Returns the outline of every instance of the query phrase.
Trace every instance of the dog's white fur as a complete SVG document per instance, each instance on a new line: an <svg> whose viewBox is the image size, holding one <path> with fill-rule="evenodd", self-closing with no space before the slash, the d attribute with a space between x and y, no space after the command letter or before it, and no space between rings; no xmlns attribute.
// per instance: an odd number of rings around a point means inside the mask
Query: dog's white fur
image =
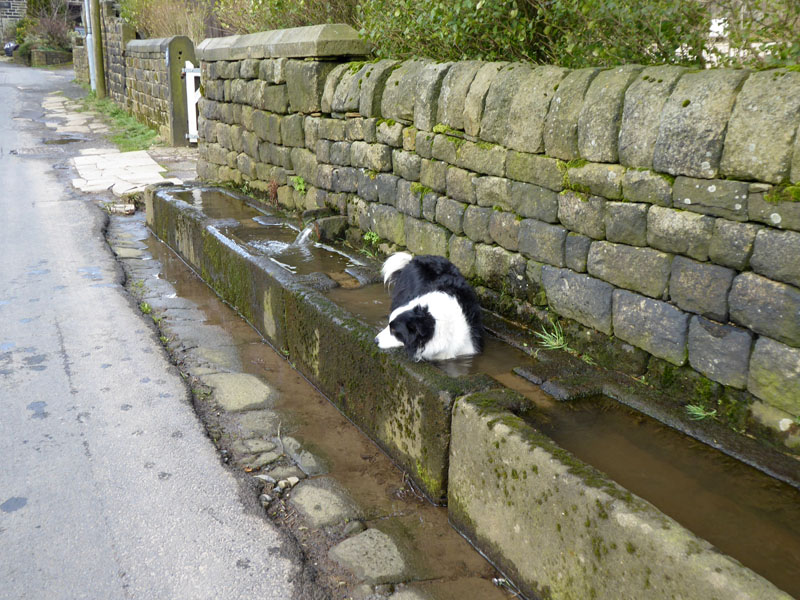
<svg viewBox="0 0 800 600"><path fill-rule="evenodd" d="M397 252L388 257L382 266L381 272L382 272L384 283L388 283L389 279L393 274L406 266L414 258L411 254L404 252Z"/></svg>
<svg viewBox="0 0 800 600"><path fill-rule="evenodd" d="M419 306L426 307L433 317L436 323L433 337L415 357L415 360L447 360L458 356L475 354L476 352L470 333L470 329L458 301L453 297L443 292L436 291L425 294L394 310L389 317L390 322L398 315ZM404 345L391 334L389 325L378 334L376 339L381 349L397 348ZM395 269L389 270L386 265L399 254L395 254L388 259L383 269L384 281ZM393 262L402 263L400 269L411 261L411 256L406 254L407 258L403 257Z"/></svg>

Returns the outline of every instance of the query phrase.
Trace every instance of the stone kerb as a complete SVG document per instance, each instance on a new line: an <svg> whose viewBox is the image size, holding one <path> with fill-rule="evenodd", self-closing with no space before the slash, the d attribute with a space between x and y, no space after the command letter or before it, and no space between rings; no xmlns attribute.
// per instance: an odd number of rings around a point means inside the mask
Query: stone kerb
<svg viewBox="0 0 800 600"><path fill-rule="evenodd" d="M765 376L765 357L779 344L790 358L800 347L793 328L779 325L797 320L800 277L792 263L800 229L800 202L796 202L800 160L796 132L800 123L800 74L784 68L755 74L724 69L694 72L678 67L630 67L573 70L473 61L443 64L424 59L339 63L277 56L293 36L283 31L266 33L203 41L204 99L201 105L201 171L207 179L230 182L269 194L277 188L276 201L288 209L330 208L346 218L354 240L368 230L413 252L443 254L502 303L549 305L561 316L649 353L653 360L638 367L638 376L666 361L683 373L701 374L714 397L781 411L764 422L792 445L798 440L778 430L779 420L800 415L800 372L789 366ZM611 354L597 353L601 365L618 368ZM737 344L719 344L718 334L737 340ZM291 182L303 179L302 193ZM751 354L757 368L750 374Z"/></svg>

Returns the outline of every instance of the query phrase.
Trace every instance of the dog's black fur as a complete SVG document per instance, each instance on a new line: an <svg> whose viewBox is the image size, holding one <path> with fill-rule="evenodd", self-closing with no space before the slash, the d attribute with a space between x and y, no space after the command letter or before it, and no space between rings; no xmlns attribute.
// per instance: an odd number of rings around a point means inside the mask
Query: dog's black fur
<svg viewBox="0 0 800 600"><path fill-rule="evenodd" d="M477 295L455 265L443 257L431 255L416 256L404 267L390 276L387 283L393 284L391 310L394 310L429 292L440 291L455 297L462 309L470 330L472 342L477 352L481 352L483 348L483 330L481 310ZM403 342L411 357L432 338L435 325L434 320L428 311L420 306L397 317L390 326L391 333L399 340Z"/></svg>

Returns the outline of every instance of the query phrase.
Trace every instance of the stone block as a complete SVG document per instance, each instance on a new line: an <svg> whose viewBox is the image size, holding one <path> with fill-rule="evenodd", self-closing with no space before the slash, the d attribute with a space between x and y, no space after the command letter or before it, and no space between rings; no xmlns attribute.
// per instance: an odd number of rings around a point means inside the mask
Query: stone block
<svg viewBox="0 0 800 600"><path fill-rule="evenodd" d="M585 95L593 79L600 73L600 69L594 68L586 68L571 72L560 82L550 106L545 123L543 139L547 155L567 161L579 158L578 143L578 121L583 104Z"/></svg>
<svg viewBox="0 0 800 600"><path fill-rule="evenodd" d="M688 343L689 347L689 364L697 371L714 381L738 389L745 389L754 335L747 330L725 325L696 316L690 319Z"/></svg>
<svg viewBox="0 0 800 600"><path fill-rule="evenodd" d="M339 192L353 193L357 192L358 182L358 170L351 167L337 167L333 170L332 181L332 191Z"/></svg>
<svg viewBox="0 0 800 600"><path fill-rule="evenodd" d="M248 94L254 94L249 97L253 100L248 103L255 107L270 111L275 113L284 114L288 111L288 91L286 85L260 85L266 83L260 80L255 80L249 83L254 89L248 89Z"/></svg>
<svg viewBox="0 0 800 600"><path fill-rule="evenodd" d="M426 221L433 222L436 220L436 212L439 201L443 199L443 197L431 191L429 191L422 196L422 216Z"/></svg>
<svg viewBox="0 0 800 600"><path fill-rule="evenodd" d="M525 256L536 261L559 267L565 267L565 248L568 231L562 227L546 223L533 219L523 219L519 227L519 251Z"/></svg>
<svg viewBox="0 0 800 600"><path fill-rule="evenodd" d="M352 143L351 152L351 164L356 167L361 167L377 172L392 171L392 151L390 147L382 144L371 144L361 141L356 141Z"/></svg>
<svg viewBox="0 0 800 600"><path fill-rule="evenodd" d="M782 200L773 188L769 193L750 193L748 200L748 213L750 221L758 221L780 229L788 229L800 231L800 202L792 200Z"/></svg>
<svg viewBox="0 0 800 600"><path fill-rule="evenodd" d="M413 120L415 127L420 130L430 131L437 123L438 100L443 81L453 63L428 63L420 70L416 81Z"/></svg>
<svg viewBox="0 0 800 600"><path fill-rule="evenodd" d="M612 293L614 289L610 284L586 275L575 273L567 269L557 268L546 265L541 269L542 283L545 290L548 303L558 314L576 321L586 326L610 335L612 331Z"/></svg>
<svg viewBox="0 0 800 600"><path fill-rule="evenodd" d="M508 152L506 149L500 146L481 142L477 143L466 141L458 147L456 166L479 173L500 177L504 176L505 170L506 159Z"/></svg>
<svg viewBox="0 0 800 600"><path fill-rule="evenodd" d="M797 417L800 416L800 349L786 345L766 337L760 337L756 342L750 361L750 367L747 388L752 394L769 404Z"/></svg>
<svg viewBox="0 0 800 600"><path fill-rule="evenodd" d="M465 99L463 111L463 128L466 133L474 137L479 136L487 93L502 68L508 64L503 62L492 62L481 65L471 83Z"/></svg>
<svg viewBox="0 0 800 600"><path fill-rule="evenodd" d="M329 143L329 159L331 164L342 166L351 166L352 154L352 143L347 141L340 142Z"/></svg>
<svg viewBox="0 0 800 600"><path fill-rule="evenodd" d="M370 208L369 212L371 224L371 230L376 232L380 237L402 246L406 245L405 229L406 217L401 213L392 207L381 204L369 204Z"/></svg>
<svg viewBox="0 0 800 600"><path fill-rule="evenodd" d="M603 239L605 235L604 213L606 201L599 197L592 196L588 197L583 194L568 190L558 195L558 217L560 222L569 229L596 239Z"/></svg>
<svg viewBox="0 0 800 600"><path fill-rule="evenodd" d="M513 210L511 203L511 181L505 178L490 176L472 178L477 204L482 207L497 207L508 211Z"/></svg>
<svg viewBox="0 0 800 600"><path fill-rule="evenodd" d="M510 178L521 182L532 183L559 193L563 188L563 175L556 159L544 156L513 151L508 153L506 165L506 176Z"/></svg>
<svg viewBox="0 0 800 600"><path fill-rule="evenodd" d="M421 131L417 131L415 143L415 152L422 158L433 158L433 153L432 148L435 135L431 132Z"/></svg>
<svg viewBox="0 0 800 600"><path fill-rule="evenodd" d="M615 290L613 294L613 330L616 337L644 350L657 357L679 366L686 363L689 315L666 303L624 290Z"/></svg>
<svg viewBox="0 0 800 600"><path fill-rule="evenodd" d="M750 223L739 223L720 218L716 220L709 249L709 257L714 263L741 271L747 269L753 250L755 238L761 226Z"/></svg>
<svg viewBox="0 0 800 600"><path fill-rule="evenodd" d="M293 148L291 151L291 160L296 174L312 185L316 186L318 164L315 153L303 148Z"/></svg>
<svg viewBox="0 0 800 600"><path fill-rule="evenodd" d="M613 200L622 199L622 181L626 169L619 165L592 163L586 163L578 166L567 165L566 178L569 188Z"/></svg>
<svg viewBox="0 0 800 600"><path fill-rule="evenodd" d="M397 189L396 208L402 213L413 217L419 219L422 213L422 191L412 187L411 183L400 178L397 183Z"/></svg>
<svg viewBox="0 0 800 600"><path fill-rule="evenodd" d="M792 231L779 231L769 228L763 228L756 234L750 265L755 272L775 280L794 285L800 288L800 233Z"/></svg>
<svg viewBox="0 0 800 600"><path fill-rule="evenodd" d="M698 260L703 261L707 259L712 235L714 230L715 220L711 217L693 213L654 206L648 211L647 220L647 241L649 246L668 252L687 255Z"/></svg>
<svg viewBox="0 0 800 600"><path fill-rule="evenodd" d="M422 71L429 62L424 60L413 59L405 61L398 67L393 69L386 82L381 102L381 116L388 119L403 120L410 123L414 118L414 108L416 96L416 89L417 81Z"/></svg>
<svg viewBox="0 0 800 600"><path fill-rule="evenodd" d="M457 152L460 145L463 144L463 139L454 136L438 134L434 137L432 148L432 154L434 159L444 161L452 165L457 163Z"/></svg>
<svg viewBox="0 0 800 600"><path fill-rule="evenodd" d="M502 290L506 293L521 298L527 297L528 283L526 276L527 261L521 255L506 250L500 247L476 244L475 274L487 286L496 290Z"/></svg>
<svg viewBox="0 0 800 600"><path fill-rule="evenodd" d="M441 227L428 222L415 219L407 215L405 224L406 238L406 246L413 253L419 255L430 255L447 256L448 246L448 242L451 235L449 231Z"/></svg>
<svg viewBox="0 0 800 600"><path fill-rule="evenodd" d="M416 148L416 140L417 128L412 126L403 128L402 140L403 138L402 146L403 150L407 152L415 152Z"/></svg>
<svg viewBox="0 0 800 600"><path fill-rule="evenodd" d="M725 132L737 93L748 72L743 70L723 69L713 69L684 74L678 81L663 110L654 152L653 166L655 170L672 174L709 179L718 176Z"/></svg>
<svg viewBox="0 0 800 600"><path fill-rule="evenodd" d="M331 157L331 153L334 143L329 140L323 140L321 139L316 142L315 151L317 158L320 163L324 163L328 164L332 163Z"/></svg>
<svg viewBox="0 0 800 600"><path fill-rule="evenodd" d="M520 226L520 220L515 214L496 210L493 210L489 220L489 229L490 235L496 243L507 250L514 251L518 251L518 242Z"/></svg>
<svg viewBox="0 0 800 600"><path fill-rule="evenodd" d="M368 64L364 73L361 83L360 89L359 110L360 114L366 117L380 117L381 101L387 81L389 77L399 62L395 60L384 59L374 63Z"/></svg>
<svg viewBox="0 0 800 600"><path fill-rule="evenodd" d="M440 193L445 193L446 189L446 183L447 163L433 160L422 159L420 170L420 182L422 185Z"/></svg>
<svg viewBox="0 0 800 600"><path fill-rule="evenodd" d="M591 82L585 96L578 120L578 148L581 157L594 162L605 162L614 163L618 162L618 143L623 104L626 90L642 69L639 65L626 65L600 72Z"/></svg>
<svg viewBox="0 0 800 600"><path fill-rule="evenodd" d="M404 127L402 123L389 120L387 121L378 121L376 127L376 136L378 142L384 144L397 148L402 148L403 133Z"/></svg>
<svg viewBox="0 0 800 600"><path fill-rule="evenodd" d="M515 97L523 82L533 74L533 68L525 64L519 63L511 63L501 68L495 76L486 94L479 135L480 139L499 144L503 144L512 125L510 118L511 107Z"/></svg>
<svg viewBox="0 0 800 600"><path fill-rule="evenodd" d="M285 76L289 103L292 112L306 114L320 111L322 107L322 97L328 76L337 63L329 62L294 60L287 60L286 65Z"/></svg>
<svg viewBox="0 0 800 600"><path fill-rule="evenodd" d="M358 117L345 118L345 126L346 136L349 141L364 141L365 137L364 130L364 125L365 119Z"/></svg>
<svg viewBox="0 0 800 600"><path fill-rule="evenodd" d="M567 236L565 244L565 265L567 268L580 273L586 272L587 268L588 255L592 241L592 239L583 235L569 232Z"/></svg>
<svg viewBox="0 0 800 600"><path fill-rule="evenodd" d="M337 88L343 76L351 70L351 63L343 63L337 65L330 71L325 79L321 101L321 111L324 113L331 113L333 100Z"/></svg>
<svg viewBox="0 0 800 600"><path fill-rule="evenodd" d="M776 282L751 272L745 272L734 278L728 300L731 320L760 334L766 335L774 339L794 347L800 347L800 290L787 284Z"/></svg>
<svg viewBox="0 0 800 600"><path fill-rule="evenodd" d="M486 244L490 244L494 241L491 236L489 230L489 221L494 209L488 208L482 208L470 205L466 207L463 220L463 229L468 238L475 242L481 242Z"/></svg>
<svg viewBox="0 0 800 600"><path fill-rule="evenodd" d="M243 131L242 136L243 151L252 158L257 160L259 157L259 140L257 135L249 131Z"/></svg>
<svg viewBox="0 0 800 600"><path fill-rule="evenodd" d="M360 83L362 82L366 65L359 63L351 63L350 68L342 74L331 99L331 113L350 113L359 111L360 95Z"/></svg>
<svg viewBox="0 0 800 600"><path fill-rule="evenodd" d="M624 199L633 202L642 202L667 207L672 206L672 177L646 170L638 169L627 169L622 180L622 193Z"/></svg>
<svg viewBox="0 0 800 600"><path fill-rule="evenodd" d="M386 205L395 206L397 199L397 189L398 177L394 175L383 173L379 173L375 179L377 183L378 197L379 202Z"/></svg>
<svg viewBox="0 0 800 600"><path fill-rule="evenodd" d="M700 213L723 217L731 220L746 221L748 212L747 207L749 184L744 182L730 181L718 179L709 180L684 177L677 177L673 186L673 206Z"/></svg>
<svg viewBox="0 0 800 600"><path fill-rule="evenodd" d="M460 130L464 128L464 112L466 99L471 85L482 64L478 61L460 61L453 64L443 79L438 99L436 118L437 122L451 128Z"/></svg>
<svg viewBox="0 0 800 600"><path fill-rule="evenodd" d="M464 237L455 235L450 238L449 249L449 259L467 279L474 277L475 273L475 268L476 252L474 242Z"/></svg>
<svg viewBox="0 0 800 600"><path fill-rule="evenodd" d="M369 202L377 202L379 197L377 179L376 174L365 169L361 169L358 174L358 187L357 194L363 199Z"/></svg>
<svg viewBox="0 0 800 600"><path fill-rule="evenodd" d="M318 129L318 135L320 139L325 139L333 141L342 141L346 140L346 128L345 121L340 119L330 119L324 118L319 120Z"/></svg>
<svg viewBox="0 0 800 600"><path fill-rule="evenodd" d="M448 229L455 234L463 234L463 222L466 205L450 198L443 197L438 200L435 211L435 221Z"/></svg>
<svg viewBox="0 0 800 600"><path fill-rule="evenodd" d="M513 181L511 183L510 202L512 210L522 217L536 219L551 223L558 223L558 194L552 190L532 184Z"/></svg>
<svg viewBox="0 0 800 600"><path fill-rule="evenodd" d="M647 213L650 205L637 203L621 202L607 202L605 209L605 236L608 241L621 243L636 246L647 246Z"/></svg>
<svg viewBox="0 0 800 600"><path fill-rule="evenodd" d="M601 241L591 243L587 264L587 270L590 275L604 280L616 286L635 291L659 299L665 294L669 280L672 255L649 248L641 248Z"/></svg>
<svg viewBox="0 0 800 600"><path fill-rule="evenodd" d="M661 65L645 68L628 88L625 94L619 140L619 162L628 167L652 168L656 142L663 108L680 77L686 72L686 68L670 65Z"/></svg>
<svg viewBox="0 0 800 600"><path fill-rule="evenodd" d="M791 161L795 132L800 114L800 73L783 69L774 69L750 74L739 93L727 128L719 173L724 177L739 179L763 181L777 184L789 179L791 171Z"/></svg>
<svg viewBox="0 0 800 600"><path fill-rule="evenodd" d="M502 141L503 145L511 149L531 153L540 153L544 151L543 133L546 119L551 102L560 83L567 73L566 69L549 65L536 67L530 74L522 79L519 86L514 92L507 118L508 125L505 137Z"/></svg>
<svg viewBox="0 0 800 600"><path fill-rule="evenodd" d="M736 272L731 269L707 263L698 262L678 255L673 262L669 286L670 300L683 310L699 314L714 320L727 323L728 317L728 309L727 296Z"/></svg>
<svg viewBox="0 0 800 600"><path fill-rule="evenodd" d="M460 202L475 204L476 200L473 182L475 175L472 173L456 167L448 167L446 174L446 192L449 197Z"/></svg>
<svg viewBox="0 0 800 600"><path fill-rule="evenodd" d="M374 118L368 118L363 120L363 129L364 141L371 143L377 143L377 124L380 119Z"/></svg>
<svg viewBox="0 0 800 600"><path fill-rule="evenodd" d="M283 146L296 147L303 147L305 143L304 116L300 114L286 115L281 121L280 125L282 142Z"/></svg>
<svg viewBox="0 0 800 600"><path fill-rule="evenodd" d="M421 165L421 158L413 153L400 150L392 150L391 160L392 168L393 173L409 181L419 181Z"/></svg>

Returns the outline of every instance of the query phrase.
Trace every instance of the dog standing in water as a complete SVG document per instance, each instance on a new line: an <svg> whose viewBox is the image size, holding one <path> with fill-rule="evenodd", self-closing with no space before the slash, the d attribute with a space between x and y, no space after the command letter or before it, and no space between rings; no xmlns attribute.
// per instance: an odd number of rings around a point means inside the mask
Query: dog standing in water
<svg viewBox="0 0 800 600"><path fill-rule="evenodd" d="M382 271L385 285L392 284L392 299L389 325L380 332L375 340L381 349L404 347L412 360L445 360L461 356L475 355L483 350L483 330L480 305L473 289L455 266L443 257L429 255L413 257L406 252L392 254L385 262Z"/></svg>

